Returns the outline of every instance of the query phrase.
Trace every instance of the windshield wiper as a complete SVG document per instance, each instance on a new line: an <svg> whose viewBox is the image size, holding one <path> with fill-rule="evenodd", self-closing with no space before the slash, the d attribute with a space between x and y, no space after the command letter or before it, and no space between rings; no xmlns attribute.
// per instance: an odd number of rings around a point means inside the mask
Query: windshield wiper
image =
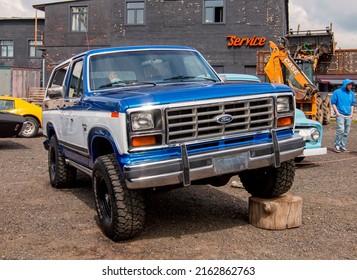
<svg viewBox="0 0 357 280"><path fill-rule="evenodd" d="M190 76L180 75L176 75L178 76L174 76L169 78L165 78L164 81L172 80L176 80L193 79L198 79L198 80L200 79L207 80L215 82L216 82L218 81L214 79L209 77L195 76Z"/></svg>
<svg viewBox="0 0 357 280"><path fill-rule="evenodd" d="M176 75L178 76L174 76L169 78L165 78L164 81L171 80L176 80L189 79L193 79L198 77L194 76L190 76L180 75Z"/></svg>
<svg viewBox="0 0 357 280"><path fill-rule="evenodd" d="M123 82L114 82L106 84L105 84L98 87L98 89L101 89L111 87L115 87L113 86L118 87L116 86L120 87L127 86L127 84Z"/></svg>

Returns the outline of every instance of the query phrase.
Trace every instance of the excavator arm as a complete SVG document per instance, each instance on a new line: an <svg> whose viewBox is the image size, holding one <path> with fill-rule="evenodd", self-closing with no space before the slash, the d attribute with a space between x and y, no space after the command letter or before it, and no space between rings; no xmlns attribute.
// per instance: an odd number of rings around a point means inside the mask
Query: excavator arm
<svg viewBox="0 0 357 280"><path fill-rule="evenodd" d="M274 84L288 84L294 91L296 95L296 100L305 100L310 99L314 94L318 92L318 88L312 83L295 62L287 51L283 46L278 47L274 42L270 41L269 44L271 50L271 54L269 59L266 65L265 64L264 70L270 82ZM289 71L294 78L297 83L299 84L300 88L293 85L292 80L285 81L283 75L282 64Z"/></svg>

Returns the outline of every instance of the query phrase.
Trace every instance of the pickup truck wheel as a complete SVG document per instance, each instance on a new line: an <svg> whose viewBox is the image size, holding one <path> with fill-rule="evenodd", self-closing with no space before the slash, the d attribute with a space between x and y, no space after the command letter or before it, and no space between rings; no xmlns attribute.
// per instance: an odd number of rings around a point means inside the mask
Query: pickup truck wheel
<svg viewBox="0 0 357 280"><path fill-rule="evenodd" d="M95 162L93 169L93 186L95 203L101 227L105 234L112 240L117 241L130 238L140 234L144 226L145 214L145 207L144 198L142 192L128 189L124 180L120 173L118 164L114 154L100 156Z"/></svg>
<svg viewBox="0 0 357 280"><path fill-rule="evenodd" d="M295 174L295 165L293 160L281 163L281 166L277 168L271 167L262 168L257 170L250 170L244 171L239 174L240 179L244 187L251 195L264 198L269 198L276 197L287 192L291 187L293 183Z"/></svg>
<svg viewBox="0 0 357 280"><path fill-rule="evenodd" d="M36 136L38 133L40 124L39 123L35 118L31 117L25 117L27 122L26 125L26 126L21 135L23 137L29 138L32 137Z"/></svg>
<svg viewBox="0 0 357 280"><path fill-rule="evenodd" d="M52 136L50 140L49 148L48 153L48 162L50 182L53 188L63 188L68 187L75 181L76 177L77 170L73 167L66 164L65 159L60 150L56 136Z"/></svg>

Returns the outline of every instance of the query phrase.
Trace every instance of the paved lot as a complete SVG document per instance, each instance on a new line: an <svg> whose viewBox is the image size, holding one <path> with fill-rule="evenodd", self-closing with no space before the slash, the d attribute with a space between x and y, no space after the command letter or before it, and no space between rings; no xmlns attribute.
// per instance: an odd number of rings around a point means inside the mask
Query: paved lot
<svg viewBox="0 0 357 280"><path fill-rule="evenodd" d="M195 186L175 190L170 192L150 194L148 198L146 227L142 235L137 238L119 243L115 243L107 239L98 228L89 179L85 176L79 176L76 185L69 189L57 190L50 187L47 170L47 155L42 146L43 138L39 137L31 139L0 139L0 234L1 242L0 259L357 259L357 190L355 176L357 169L357 124L353 123L348 145L349 153L337 154L331 151L334 132L334 124L326 125L324 143L329 149L326 156L309 158L298 165L294 185L290 192L303 198L303 223L301 227L289 230L273 231L256 228L248 223L248 194L240 187L234 188L229 185L219 188L214 188L207 186Z"/></svg>

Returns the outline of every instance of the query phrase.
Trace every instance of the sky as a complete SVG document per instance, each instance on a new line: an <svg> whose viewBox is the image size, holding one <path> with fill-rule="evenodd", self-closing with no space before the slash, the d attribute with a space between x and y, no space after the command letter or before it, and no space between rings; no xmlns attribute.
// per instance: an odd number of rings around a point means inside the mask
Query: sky
<svg viewBox="0 0 357 280"><path fill-rule="evenodd" d="M300 26L300 30L325 30L332 22L332 29L334 33L334 37L337 44L337 48L347 49L350 48L357 48L357 36L356 19L357 1L353 0L289 0L289 25L290 29L297 30L299 24ZM60 0L56 1L52 0L0 0L0 17L35 17L35 9L33 9L32 5L37 4L42 4L52 2L60 2ZM44 17L44 13L38 11L37 15L40 17Z"/></svg>

